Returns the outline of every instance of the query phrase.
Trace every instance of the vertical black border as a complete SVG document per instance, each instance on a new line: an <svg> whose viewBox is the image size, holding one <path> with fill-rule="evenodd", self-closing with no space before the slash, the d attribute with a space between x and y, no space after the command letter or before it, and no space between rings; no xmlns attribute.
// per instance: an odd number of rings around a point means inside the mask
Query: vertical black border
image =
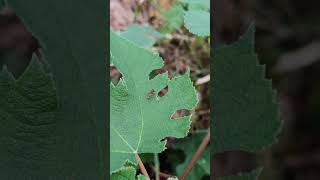
<svg viewBox="0 0 320 180"><path fill-rule="evenodd" d="M214 112L214 106L212 101L213 97L213 79L214 75L212 74L213 70L214 56L214 49L218 47L220 42L220 29L219 31L222 22L218 21L220 20L223 12L224 2L224 0L211 0L210 9L210 22L211 30L210 28L211 33L210 38L210 45L211 49L210 54L210 80L209 84L210 90L210 118L210 135L214 134L212 126L214 122L213 116L212 115ZM213 172L213 168L214 164L213 159L213 147L211 142L210 149L210 153L211 151L210 158L210 180L214 180L215 178ZM214 136L210 136L213 137L214 140Z"/></svg>
<svg viewBox="0 0 320 180"><path fill-rule="evenodd" d="M211 46L213 49L217 47L219 45L220 41L220 28L218 27L222 27L222 22L219 21L223 15L224 4L224 0L211 0L211 6L210 10L211 18L211 34L210 38ZM212 58L212 53L211 56Z"/></svg>
<svg viewBox="0 0 320 180"><path fill-rule="evenodd" d="M110 1L106 1L107 3L107 19L106 17L108 27L106 27L107 36L106 40L107 38L106 44L107 42L106 57L106 73L107 71L106 77L106 81L107 87L106 85L107 91L106 89L107 95L107 117L108 117L106 121L107 121L107 131L106 129L107 135L107 149L108 151L106 153L106 169L107 175L106 180L110 179L110 156L110 106L111 108L110 103L110 27L109 29L110 23Z"/></svg>

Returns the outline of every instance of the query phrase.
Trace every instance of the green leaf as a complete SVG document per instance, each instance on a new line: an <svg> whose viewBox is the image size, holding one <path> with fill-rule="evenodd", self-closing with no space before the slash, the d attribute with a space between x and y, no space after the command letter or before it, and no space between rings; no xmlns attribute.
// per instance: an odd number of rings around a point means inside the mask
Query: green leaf
<svg viewBox="0 0 320 180"><path fill-rule="evenodd" d="M199 36L209 36L210 34L210 13L206 11L194 10L189 11L185 12L184 19L185 25L186 27L190 32Z"/></svg>
<svg viewBox="0 0 320 180"><path fill-rule="evenodd" d="M120 32L120 35L142 47L150 49L148 48L150 48L154 45L157 39L163 37L163 35L151 27L146 25L132 24L133 25L129 25L127 29L124 31Z"/></svg>
<svg viewBox="0 0 320 180"><path fill-rule="evenodd" d="M42 157L38 160L40 165L35 168L31 166L21 165L17 164L16 166L6 170L2 168L0 173L2 178L6 176L13 180L15 176L24 177L19 179L57 179L61 180L74 179L104 179L109 176L107 168L108 141L107 132L108 123L107 104L109 100L107 95L106 72L107 34L106 34L108 26L106 21L107 15L107 2L103 0L95 0L91 1L81 0L57 0L53 1L33 0L26 1L16 0L8 0L8 4L16 11L28 28L40 42L44 54L43 55L48 61L52 69L56 84L58 97L58 114L55 120L55 130L52 134L54 143L52 148L47 150L47 155L51 159L43 159ZM25 157L26 162L34 161L34 157ZM22 158L19 154L15 154L16 158ZM33 143L36 139L27 139ZM34 170L37 174L33 175ZM33 153L36 153L36 148Z"/></svg>
<svg viewBox="0 0 320 180"><path fill-rule="evenodd" d="M166 32L167 33L173 32L180 28L183 24L183 22L184 10L180 4L176 4L168 11L163 12L162 15L165 23L163 29L162 27L162 31Z"/></svg>
<svg viewBox="0 0 320 180"><path fill-rule="evenodd" d="M126 166L128 167L123 167L117 172L112 174L111 176L111 180L135 180L136 173L136 169L135 168L131 166Z"/></svg>
<svg viewBox="0 0 320 180"><path fill-rule="evenodd" d="M56 113L58 109L58 105L56 91L52 75L45 73L38 61L34 58L22 76L17 81L4 67L0 74L0 129L0 156L1 160L0 165L0 169L1 179L23 179L31 177L34 179L41 177L45 177L43 173L49 170L53 166L55 166L55 147Z"/></svg>
<svg viewBox="0 0 320 180"><path fill-rule="evenodd" d="M111 32L110 36L111 40L111 48L110 50L114 64L123 75L123 79L116 85L111 84L111 145L110 149L111 155L111 173L119 169L128 160L135 163L135 153L161 153L165 148L166 141L161 141L167 137L175 137L180 138L185 137L188 132L190 125L190 116L181 117L177 119L171 119L172 114L181 109L192 109L196 106L197 102L196 92L190 79L188 73L172 79L168 79L168 74L164 73L156 76L151 80L148 75L154 70L163 67L163 61L158 55L147 50L139 47L127 40L116 34ZM162 97L158 96L159 91L168 85L168 92ZM153 92L153 95L149 96L148 92Z"/></svg>
<svg viewBox="0 0 320 180"><path fill-rule="evenodd" d="M191 137L177 142L174 147L175 149L179 149L183 150L186 157L185 161L181 164L176 167L177 174L181 175L191 160L198 148L201 143L203 138L206 134L207 133L193 133ZM187 179L192 180L196 179L200 179L204 176L206 175L210 175L210 153L209 148L206 148L194 167L193 168Z"/></svg>
<svg viewBox="0 0 320 180"><path fill-rule="evenodd" d="M138 175L138 180L148 180L145 176L141 175Z"/></svg>
<svg viewBox="0 0 320 180"><path fill-rule="evenodd" d="M251 26L249 30L241 37L239 41L231 45L219 49L214 52L213 74L213 101L214 107L212 115L212 129L214 140L212 143L212 150L216 153L226 151L238 150L249 151L257 151L261 150L266 146L272 144L275 140L276 136L281 124L279 119L278 108L276 101L276 94L273 90L271 81L265 79L265 70L263 66L258 64L258 60L254 50L254 26Z"/></svg>
<svg viewBox="0 0 320 180"><path fill-rule="evenodd" d="M245 173L234 176L231 176L219 178L219 180L255 180L259 179L257 178L260 173L261 173L262 169L260 168L257 170L253 171L249 173Z"/></svg>

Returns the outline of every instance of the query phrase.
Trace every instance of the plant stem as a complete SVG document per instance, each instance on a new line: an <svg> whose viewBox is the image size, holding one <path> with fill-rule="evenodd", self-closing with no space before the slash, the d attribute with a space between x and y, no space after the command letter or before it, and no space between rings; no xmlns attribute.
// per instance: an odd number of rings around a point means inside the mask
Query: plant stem
<svg viewBox="0 0 320 180"><path fill-rule="evenodd" d="M205 149L208 144L210 140L210 129L209 127L207 134L203 139L201 143L196 152L189 163L183 174L179 179L180 180L185 180L186 178L189 174L199 158L200 158Z"/></svg>
<svg viewBox="0 0 320 180"><path fill-rule="evenodd" d="M160 175L159 174L160 168L159 157L157 153L154 153L154 162L155 166L154 170L156 175L156 180L160 180Z"/></svg>
<svg viewBox="0 0 320 180"><path fill-rule="evenodd" d="M138 154L135 154L135 157L139 165L140 170L145 177L149 180L150 180L150 178L147 172L143 163Z"/></svg>

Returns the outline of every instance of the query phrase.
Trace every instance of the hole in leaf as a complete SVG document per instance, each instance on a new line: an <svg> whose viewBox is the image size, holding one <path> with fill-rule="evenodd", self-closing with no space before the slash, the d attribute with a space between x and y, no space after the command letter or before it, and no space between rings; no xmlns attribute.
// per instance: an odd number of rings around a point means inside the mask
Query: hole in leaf
<svg viewBox="0 0 320 180"><path fill-rule="evenodd" d="M118 69L113 65L111 66L110 67L110 79L113 84L117 84L122 77L122 75Z"/></svg>
<svg viewBox="0 0 320 180"><path fill-rule="evenodd" d="M191 114L191 111L186 109L181 109L179 110L178 110L174 113L172 114L171 119L176 119L181 117L188 116Z"/></svg>
<svg viewBox="0 0 320 180"><path fill-rule="evenodd" d="M151 90L147 93L147 97L151 97L155 95L155 91L153 89Z"/></svg>
<svg viewBox="0 0 320 180"><path fill-rule="evenodd" d="M149 80L153 79L155 77L160 74L166 72L162 69L156 69L152 71L151 71L149 75Z"/></svg>
<svg viewBox="0 0 320 180"><path fill-rule="evenodd" d="M166 94L168 91L168 86L166 86L166 87L160 90L158 94L159 97L163 97L165 94L166 96Z"/></svg>

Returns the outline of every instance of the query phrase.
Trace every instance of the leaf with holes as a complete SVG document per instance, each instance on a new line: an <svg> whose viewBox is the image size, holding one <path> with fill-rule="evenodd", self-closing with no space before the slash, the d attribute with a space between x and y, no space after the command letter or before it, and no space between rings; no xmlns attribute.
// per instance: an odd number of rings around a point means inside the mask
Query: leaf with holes
<svg viewBox="0 0 320 180"><path fill-rule="evenodd" d="M111 161L110 163L111 169L110 173L117 171L127 161L135 162L135 154L144 153L160 153L165 149L166 141L161 141L167 137L174 137L181 138L187 135L190 125L190 116L186 116L173 119L171 117L177 110L184 109L193 109L197 103L196 91L187 73L181 76L169 79L167 73L160 74L150 79L150 73L154 70L163 67L163 61L158 55L147 50L139 47L122 37L112 32L110 34L110 51L112 60L114 64L122 74L123 78L115 85L111 83L111 128L110 143ZM163 96L157 95L164 87L168 87L168 92Z"/></svg>

